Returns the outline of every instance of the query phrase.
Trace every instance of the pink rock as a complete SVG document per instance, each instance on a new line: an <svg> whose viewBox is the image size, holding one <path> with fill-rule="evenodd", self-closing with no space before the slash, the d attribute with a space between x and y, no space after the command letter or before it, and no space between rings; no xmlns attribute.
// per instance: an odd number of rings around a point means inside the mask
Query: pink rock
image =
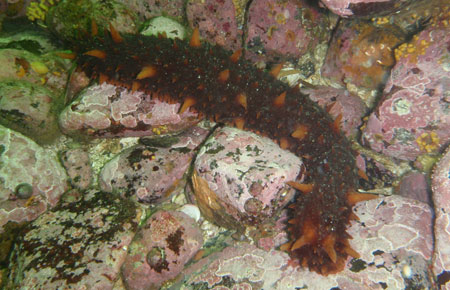
<svg viewBox="0 0 450 290"><path fill-rule="evenodd" d="M188 110L181 114L177 114L181 104L170 104L156 100L152 100L150 95L147 95L141 92L131 92L122 87L118 87L104 83L101 85L96 85L88 88L70 105L60 114L60 124L62 129L65 133L78 136L105 137L137 137L164 134L182 130L191 126L197 122L196 114L192 113Z"/></svg>
<svg viewBox="0 0 450 290"><path fill-rule="evenodd" d="M228 0L208 0L204 1L188 1L186 7L186 12L188 20L191 26L199 29L201 37L205 38L212 43L217 44L229 50L234 51L241 48L242 29L238 28L238 22L236 18L236 9L234 3L236 1Z"/></svg>
<svg viewBox="0 0 450 290"><path fill-rule="evenodd" d="M85 289L108 290L113 289L114 281L118 279L121 265L124 261L127 254L127 248L136 232L138 223L142 212L136 208L133 202L117 198L108 193L90 191L82 194L83 199L67 202L53 211L49 211L42 215L26 228L23 235L17 244L11 260L10 286L6 288L15 289Z"/></svg>
<svg viewBox="0 0 450 290"><path fill-rule="evenodd" d="M418 172L412 172L403 176L397 189L397 194L404 197L408 198L415 199L424 203L431 205L430 194L428 188L427 178L426 174Z"/></svg>
<svg viewBox="0 0 450 290"><path fill-rule="evenodd" d="M384 14L391 13L397 11L400 7L414 1L408 0L321 0L321 3L329 9L334 13L338 15L343 17L358 16L373 16L379 14Z"/></svg>
<svg viewBox="0 0 450 290"><path fill-rule="evenodd" d="M176 277L183 269L185 264L190 260L203 245L203 240L201 232L194 220L182 212L166 211L159 211L151 216L130 246L128 255L122 269L123 279L128 289L157 289L161 286L163 282Z"/></svg>
<svg viewBox="0 0 450 290"><path fill-rule="evenodd" d="M184 283L174 284L179 289L197 289L198 286L202 289L274 289L275 283L279 278L289 263L289 258L287 254L279 251L265 251L247 243L239 243L228 247L219 253L215 253L201 260L184 271ZM291 287L283 289L293 289Z"/></svg>
<svg viewBox="0 0 450 290"><path fill-rule="evenodd" d="M257 0L251 2L248 12L247 26L248 28L246 42L246 56L255 62L266 61L273 61L278 62L288 59L295 59L313 50L319 42L328 40L329 35L327 19L315 8L306 3L308 1L275 1Z"/></svg>
<svg viewBox="0 0 450 290"><path fill-rule="evenodd" d="M133 200L146 203L158 203L167 200L176 189L185 185L185 181L183 177L190 164L194 154L194 150L206 136L208 131L197 127L191 129L181 135L174 137L174 144L166 148L157 148L153 146L149 139L143 142L148 145L138 145L123 151L104 166L100 174L100 185L103 190L109 192L119 192L123 197L128 197L132 196Z"/></svg>
<svg viewBox="0 0 450 290"><path fill-rule="evenodd" d="M420 155L429 153L434 154L442 150L443 146L449 144L450 136L450 114L448 114L448 97L446 93L450 88L450 75L447 67L447 63L442 60L450 57L447 47L450 40L449 28L445 26L446 20L431 20L431 25L416 36L408 43L402 45L395 50L397 62L392 72L384 91L382 100L374 113L370 116L366 127L363 133L363 141L374 150L393 157L405 160L414 160Z"/></svg>
<svg viewBox="0 0 450 290"><path fill-rule="evenodd" d="M392 51L395 47L403 41L403 36L400 30L392 26L377 27L376 25L358 19L356 20L342 20L333 35L322 70L322 75L330 79L334 82L344 85L352 85L359 89L374 90L376 91L382 88L395 61ZM369 105L371 100L365 102Z"/></svg>
<svg viewBox="0 0 450 290"><path fill-rule="evenodd" d="M221 225L234 228L241 228L243 224L258 223L271 217L286 205L292 197L293 192L285 182L296 180L303 167L301 160L293 154L283 150L268 138L264 138L252 133L228 127L224 127L213 134L205 143L198 154L195 162L193 182L195 192L195 196L203 215ZM299 179L303 178L301 173Z"/></svg>
<svg viewBox="0 0 450 290"><path fill-rule="evenodd" d="M349 259L345 270L335 275L323 276L298 266L293 267L286 253L274 250L267 252L246 243L238 243L202 259L185 270L183 276L173 285L179 289L195 289L200 286L204 289L235 289L239 287L246 289L276 289L280 290L301 288L316 289L331 289L335 288L356 290L361 289L406 289L416 287L422 289L434 289L433 281L430 281L429 264L432 255L431 210L428 205L409 199L393 196L360 203L355 207L355 212L361 220L350 227L349 233L355 238L350 242L352 247L360 254L360 258Z"/></svg>
<svg viewBox="0 0 450 290"><path fill-rule="evenodd" d="M141 20L147 20L151 18L163 15L166 15L179 20L183 20L185 16L184 13L184 0L138 0L120 0L117 2L120 2L127 6L130 10L134 12L139 16Z"/></svg>
<svg viewBox="0 0 450 290"><path fill-rule="evenodd" d="M362 124L362 119L366 112L367 108L360 98L351 94L346 90L329 87L319 87L312 89L302 89L302 93L308 94L310 99L317 102L322 108L326 109L335 120L340 114L342 117L340 130L344 131L346 136L350 137L354 137L359 133L359 128Z"/></svg>
<svg viewBox="0 0 450 290"><path fill-rule="evenodd" d="M70 149L66 150L61 153L61 161L67 172L71 185L79 189L87 189L90 185L92 181L92 169L88 153L82 149L78 148L79 149Z"/></svg>
<svg viewBox="0 0 450 290"><path fill-rule="evenodd" d="M435 251L433 259L433 270L438 279L441 289L450 289L450 279L448 275L450 271L450 248L449 244L450 236L450 146L435 167L432 177L433 202L435 207L435 215L436 215L434 227L435 239Z"/></svg>
<svg viewBox="0 0 450 290"><path fill-rule="evenodd" d="M0 233L5 224L10 221L19 223L25 221L30 221L35 219L46 210L55 206L58 202L62 194L67 190L66 173L58 161L56 154L39 146L34 142L21 134L6 128L0 126Z"/></svg>

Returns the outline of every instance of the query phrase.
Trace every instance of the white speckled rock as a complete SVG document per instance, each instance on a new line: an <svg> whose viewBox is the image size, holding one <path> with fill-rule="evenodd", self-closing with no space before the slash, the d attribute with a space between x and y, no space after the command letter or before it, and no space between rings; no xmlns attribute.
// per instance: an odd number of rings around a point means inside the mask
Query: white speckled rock
<svg viewBox="0 0 450 290"><path fill-rule="evenodd" d="M206 138L208 131L198 127L194 127L181 134L176 136L166 138L166 140L172 140L173 143L164 148L158 147L154 145L158 139L154 138L154 140L147 138L142 141L145 145L137 145L123 151L107 163L103 168L100 174L100 185L102 190L109 192L118 192L124 197L130 197L137 201L147 203L157 203L167 200L176 189L185 185L184 175L190 165L195 152L194 149Z"/></svg>
<svg viewBox="0 0 450 290"><path fill-rule="evenodd" d="M25 228L23 236L19 240L12 255L10 267L11 271L9 284L6 289L76 289L109 290L113 289L114 282L119 278L119 270L127 255L127 248L134 236L142 213L133 202L117 198L109 193L99 192L93 190L88 192L71 192L69 198L54 210L45 213Z"/></svg>
<svg viewBox="0 0 450 290"><path fill-rule="evenodd" d="M436 217L434 226L435 238L435 251L433 269L438 278L438 282L442 285L443 289L450 289L450 280L449 276L450 268L450 199L450 146L444 155L436 165L432 177L433 200L435 207L435 211Z"/></svg>
<svg viewBox="0 0 450 290"><path fill-rule="evenodd" d="M58 202L61 196L67 189L67 176L65 171L58 161L56 154L40 147L35 142L19 133L1 126L0 127L0 232L3 231L2 227L9 221L20 222L33 220L49 208L54 207Z"/></svg>
<svg viewBox="0 0 450 290"><path fill-rule="evenodd" d="M226 127L216 131L200 150L196 160L193 181L196 199L200 209L207 218L223 226L234 228L241 228L243 223L259 222L272 216L291 199L293 192L284 182L295 180L302 169L302 161L295 155L282 149L268 138L264 138L252 133Z"/></svg>
<svg viewBox="0 0 450 290"><path fill-rule="evenodd" d="M162 134L181 131L189 127L198 122L197 116L188 110L181 114L178 114L180 104L171 104L152 99L152 96L139 92L131 92L124 88L104 83L102 84L89 87L80 94L77 99L64 109L59 118L61 129L67 134L85 138L89 136L94 138L99 137L138 137Z"/></svg>
<svg viewBox="0 0 450 290"><path fill-rule="evenodd" d="M324 276L292 264L287 253L275 250L265 251L247 243L238 243L202 259L185 270L182 277L169 289L274 289L278 290L293 289L307 289L311 290L338 289L354 290L367 289L435 289L429 267L432 253L432 245L431 210L428 205L417 201L395 196L358 203L355 208L355 214L361 219L350 226L349 233L354 237L350 242L352 247L360 254L360 258L349 258L344 271L333 275Z"/></svg>

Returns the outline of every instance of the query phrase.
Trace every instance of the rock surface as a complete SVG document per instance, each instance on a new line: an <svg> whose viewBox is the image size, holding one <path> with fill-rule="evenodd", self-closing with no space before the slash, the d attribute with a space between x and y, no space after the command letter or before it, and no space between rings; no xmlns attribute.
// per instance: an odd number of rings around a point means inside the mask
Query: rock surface
<svg viewBox="0 0 450 290"><path fill-rule="evenodd" d="M243 224L259 223L263 220L271 217L286 205L292 197L294 191L287 186L285 182L297 180L298 174L300 181L302 177L301 170L303 165L300 158L291 153L282 150L268 138L264 138L252 133L226 127L217 131L205 142L197 156L194 166L193 182L196 200L203 214L209 219L221 225L231 228L241 228Z"/></svg>
<svg viewBox="0 0 450 290"><path fill-rule="evenodd" d="M67 189L67 176L63 168L59 163L55 153L44 149L28 138L19 133L1 126L0 127L0 233L5 224L9 221L20 223L20 222L33 220L48 209L56 206L61 196Z"/></svg>
<svg viewBox="0 0 450 290"><path fill-rule="evenodd" d="M132 202L115 197L111 194L94 191L84 193L78 192L72 192L65 202L54 210L46 212L27 227L13 254L9 286L16 289L67 289L71 288L80 289L113 289L114 281L118 278L120 267L124 261L127 254L127 248L134 236L141 213Z"/></svg>
<svg viewBox="0 0 450 290"><path fill-rule="evenodd" d="M168 211L159 211L151 217L137 234L135 239L130 246L127 258L123 266L122 272L124 281L128 289L157 289L166 281L175 277L183 270L184 266L195 254L203 245L202 233L194 220L182 212Z"/></svg>

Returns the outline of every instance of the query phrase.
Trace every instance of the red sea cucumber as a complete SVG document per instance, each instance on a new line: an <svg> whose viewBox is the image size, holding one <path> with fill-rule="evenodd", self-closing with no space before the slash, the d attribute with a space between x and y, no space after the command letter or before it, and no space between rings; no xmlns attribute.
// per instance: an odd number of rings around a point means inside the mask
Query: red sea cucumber
<svg viewBox="0 0 450 290"><path fill-rule="evenodd" d="M94 33L92 40L79 42L76 49L79 54L77 61L80 69L93 79L126 87L133 90L141 90L163 101L183 103L181 111L188 109L195 111L202 117L270 137L282 147L302 157L307 167L307 179L303 185L293 181L288 183L298 190L295 202L290 206L292 215L288 226L291 242L283 246L299 264L324 275L337 272L343 269L348 256L357 257L357 253L349 246L346 227L354 216L351 209L355 202L371 197L353 193L358 184L358 173L355 166L355 159L348 140L340 132L338 122L334 122L329 115L296 88L292 88L276 79L277 68L268 73L258 69L241 57L241 51L232 53L220 47L201 43L196 29L190 42L156 37L147 37L131 35L120 35L111 27L111 33L101 38Z"/></svg>

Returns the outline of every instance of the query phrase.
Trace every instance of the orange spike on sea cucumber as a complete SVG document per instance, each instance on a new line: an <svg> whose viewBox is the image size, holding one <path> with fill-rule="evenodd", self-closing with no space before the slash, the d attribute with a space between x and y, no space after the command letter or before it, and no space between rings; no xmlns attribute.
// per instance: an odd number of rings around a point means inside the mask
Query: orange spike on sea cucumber
<svg viewBox="0 0 450 290"><path fill-rule="evenodd" d="M325 238L322 242L323 247L325 251L326 252L333 263L336 263L337 257L337 255L334 247L335 245L335 240L336 238L334 234L329 234L329 235L325 237Z"/></svg>
<svg viewBox="0 0 450 290"><path fill-rule="evenodd" d="M273 77L277 78L277 77L279 74L284 64L285 63L282 63L278 64L271 68L270 73Z"/></svg>
<svg viewBox="0 0 450 290"><path fill-rule="evenodd" d="M293 251L302 247L308 244L310 244L316 241L317 239L317 234L316 227L312 221L308 220L306 220L303 225L303 235L295 241L290 250Z"/></svg>
<svg viewBox="0 0 450 290"><path fill-rule="evenodd" d="M367 175L363 170L359 169L358 168L358 173L359 177L363 178L364 180L369 181L369 179Z"/></svg>
<svg viewBox="0 0 450 290"><path fill-rule="evenodd" d="M239 103L246 111L247 109L247 98L245 94L243 93L239 93L236 97L236 99L237 103Z"/></svg>
<svg viewBox="0 0 450 290"><path fill-rule="evenodd" d="M308 127L305 125L302 124L298 125L294 132L291 133L291 135L292 137L297 139L300 140L304 139L308 133Z"/></svg>
<svg viewBox="0 0 450 290"><path fill-rule="evenodd" d="M131 91L132 89L132 92L138 91L141 86L141 84L139 82L135 81L133 81Z"/></svg>
<svg viewBox="0 0 450 290"><path fill-rule="evenodd" d="M274 99L273 105L277 107L281 107L284 106L285 102L286 92L284 92L282 93Z"/></svg>
<svg viewBox="0 0 450 290"><path fill-rule="evenodd" d="M347 198L348 204L352 206L359 202L373 199L378 198L378 196L373 194L362 193L352 192L348 192L347 194Z"/></svg>
<svg viewBox="0 0 450 290"><path fill-rule="evenodd" d="M286 182L288 185L304 193L308 193L312 191L314 187L314 184L303 184L293 181L290 181Z"/></svg>
<svg viewBox="0 0 450 290"><path fill-rule="evenodd" d="M101 73L99 75L99 83L101 84L107 81L108 79L108 78L105 74Z"/></svg>
<svg viewBox="0 0 450 290"><path fill-rule="evenodd" d="M91 22L91 36L93 37L97 36L98 32L98 27L96 22L95 19L92 19Z"/></svg>
<svg viewBox="0 0 450 290"><path fill-rule="evenodd" d="M110 22L109 27L112 40L116 43L120 43L123 42L123 39L120 34Z"/></svg>
<svg viewBox="0 0 450 290"><path fill-rule="evenodd" d="M278 248L282 251L287 251L291 248L292 244L292 242L288 242L283 244Z"/></svg>
<svg viewBox="0 0 450 290"><path fill-rule="evenodd" d="M242 54L242 49L239 49L235 51L230 57L230 61L233 61L231 62L236 63L238 61Z"/></svg>
<svg viewBox="0 0 450 290"><path fill-rule="evenodd" d="M343 114L339 114L336 118L333 123L332 129L337 133L339 133L341 128L341 121L343 116L341 115Z"/></svg>
<svg viewBox="0 0 450 290"><path fill-rule="evenodd" d="M279 146L283 149L288 149L290 145L290 144L287 138L283 137L281 138L280 138L279 142Z"/></svg>
<svg viewBox="0 0 450 290"><path fill-rule="evenodd" d="M196 101L193 97L187 97L184 101L183 105L182 106L179 111L179 114L181 114L183 113L197 102Z"/></svg>
<svg viewBox="0 0 450 290"><path fill-rule="evenodd" d="M84 53L84 55L87 55L95 57L101 59L105 59L106 57L106 53L104 51L96 49L92 50L91 50Z"/></svg>
<svg viewBox="0 0 450 290"><path fill-rule="evenodd" d="M151 65L147 65L149 66L144 66L137 76L136 75L136 79L141 80L141 79L150 78L156 75L157 71L156 67L155 67Z"/></svg>
<svg viewBox="0 0 450 290"><path fill-rule="evenodd" d="M61 52L57 52L54 54L64 59L74 59L76 58L76 54L74 53L67 53Z"/></svg>
<svg viewBox="0 0 450 290"><path fill-rule="evenodd" d="M195 28L193 32L189 43L191 47L195 47L196 48L201 47L200 35L199 30L198 28Z"/></svg>
<svg viewBox="0 0 450 290"><path fill-rule="evenodd" d="M227 81L230 75L230 70L228 69L224 69L226 70L221 71L218 76L218 78L219 82L224 83Z"/></svg>

